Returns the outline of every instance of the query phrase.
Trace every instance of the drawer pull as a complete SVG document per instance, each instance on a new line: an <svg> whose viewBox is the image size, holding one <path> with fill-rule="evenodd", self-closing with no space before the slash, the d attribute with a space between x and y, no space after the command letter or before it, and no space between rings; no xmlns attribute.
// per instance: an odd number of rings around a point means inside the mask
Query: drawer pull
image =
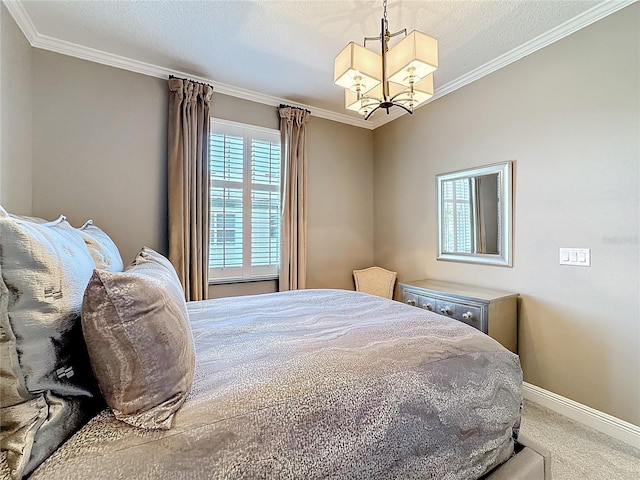
<svg viewBox="0 0 640 480"><path fill-rule="evenodd" d="M449 317L453 313L451 309L447 307L444 307L440 309L440 311L442 314L449 315Z"/></svg>
<svg viewBox="0 0 640 480"><path fill-rule="evenodd" d="M407 300L406 303L411 306L416 306L416 301L414 300Z"/></svg>
<svg viewBox="0 0 640 480"><path fill-rule="evenodd" d="M473 313L469 311L465 313L463 313L462 318L466 320L472 320L473 318Z"/></svg>
<svg viewBox="0 0 640 480"><path fill-rule="evenodd" d="M422 304L422 308L431 311L433 311L433 305L430 303L424 303L426 304Z"/></svg>

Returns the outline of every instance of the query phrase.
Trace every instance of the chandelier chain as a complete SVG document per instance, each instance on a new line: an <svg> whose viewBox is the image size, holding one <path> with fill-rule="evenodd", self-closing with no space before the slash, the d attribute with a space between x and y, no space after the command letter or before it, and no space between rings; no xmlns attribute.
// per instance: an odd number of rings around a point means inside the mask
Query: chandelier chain
<svg viewBox="0 0 640 480"><path fill-rule="evenodd" d="M386 23L387 17L387 0L383 0L383 17Z"/></svg>

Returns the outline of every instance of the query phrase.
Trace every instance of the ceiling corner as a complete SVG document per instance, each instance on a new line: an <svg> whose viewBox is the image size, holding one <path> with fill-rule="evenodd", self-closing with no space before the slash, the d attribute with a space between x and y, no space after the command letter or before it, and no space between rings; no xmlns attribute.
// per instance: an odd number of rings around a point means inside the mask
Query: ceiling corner
<svg viewBox="0 0 640 480"><path fill-rule="evenodd" d="M27 40L33 47L39 35L34 25L24 8L21 1L13 0L12 1L2 0L2 2L9 12Z"/></svg>

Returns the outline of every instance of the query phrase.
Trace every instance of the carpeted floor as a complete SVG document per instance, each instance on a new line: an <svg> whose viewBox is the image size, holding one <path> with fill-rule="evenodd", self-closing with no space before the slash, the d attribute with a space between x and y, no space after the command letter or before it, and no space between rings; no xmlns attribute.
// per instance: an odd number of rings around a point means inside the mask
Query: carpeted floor
<svg viewBox="0 0 640 480"><path fill-rule="evenodd" d="M552 456L552 472L553 480L640 480L640 450L618 440L601 433L534 403L525 401L521 430L534 441L549 449Z"/></svg>

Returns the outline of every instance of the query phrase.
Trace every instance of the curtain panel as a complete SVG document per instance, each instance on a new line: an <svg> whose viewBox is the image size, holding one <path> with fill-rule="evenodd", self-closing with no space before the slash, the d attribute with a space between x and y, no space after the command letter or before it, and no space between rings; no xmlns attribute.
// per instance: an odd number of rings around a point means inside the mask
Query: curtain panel
<svg viewBox="0 0 640 480"><path fill-rule="evenodd" d="M475 177L473 180L475 184L474 187L476 193L475 198L475 210L474 215L475 221L474 223L476 239L475 246L472 247L472 252L476 252L487 253L486 222L485 216L484 214L485 208L483 204L482 185L482 177Z"/></svg>
<svg viewBox="0 0 640 480"><path fill-rule="evenodd" d="M282 138L283 156L281 194L282 202L281 229L281 258L279 280L279 291L302 289L306 288L306 248L307 244L306 197L306 127L310 114L307 110L291 107L281 106L279 110L281 122L280 127Z"/></svg>
<svg viewBox="0 0 640 480"><path fill-rule="evenodd" d="M169 258L176 269L184 290L186 301L207 299L208 289L209 222L209 109L213 91L213 87L184 79L170 78L168 81L169 93L168 144L168 200Z"/></svg>

